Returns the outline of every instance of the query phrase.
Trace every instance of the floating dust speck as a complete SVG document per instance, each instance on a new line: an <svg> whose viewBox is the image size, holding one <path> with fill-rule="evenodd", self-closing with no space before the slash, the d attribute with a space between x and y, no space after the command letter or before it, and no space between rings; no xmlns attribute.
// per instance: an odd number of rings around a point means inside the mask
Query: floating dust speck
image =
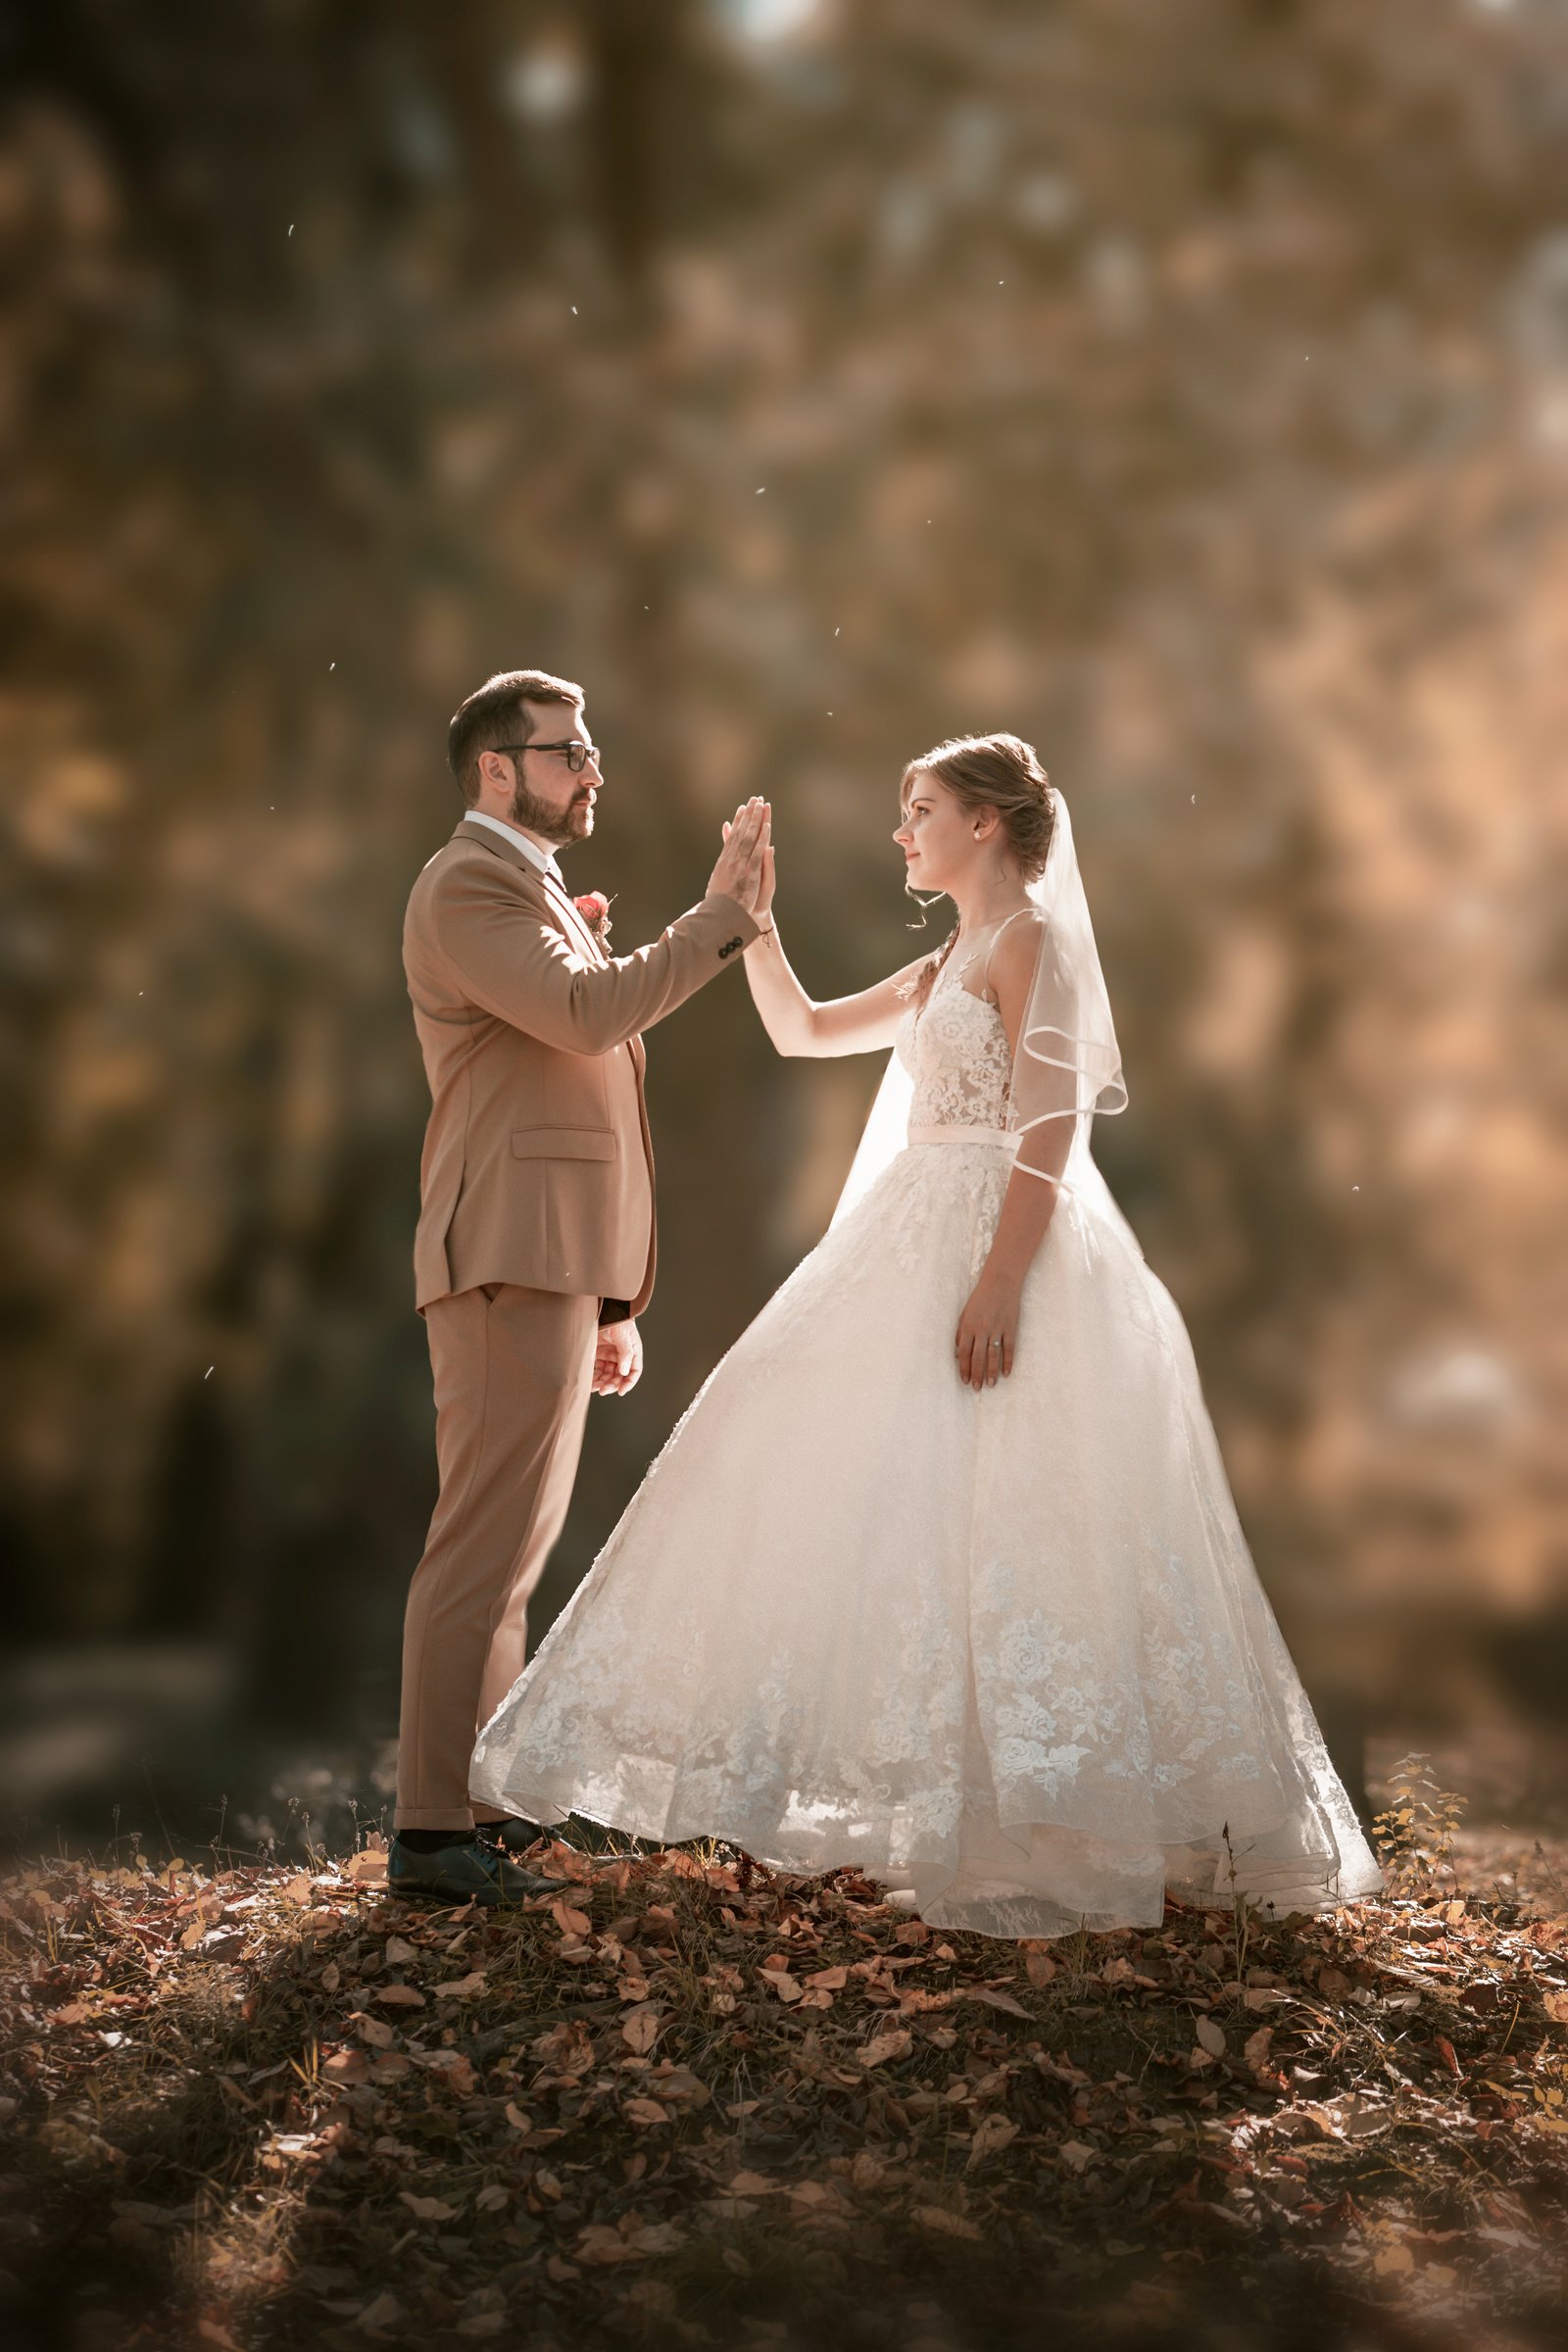
<svg viewBox="0 0 1568 2352"><path fill-rule="evenodd" d="M335 662L329 662L329 674L333 671L335 671Z"/></svg>
<svg viewBox="0 0 1568 2352"><path fill-rule="evenodd" d="M216 1367L215 1365L210 1365L207 1371L204 1375L204 1382L212 1377Z"/></svg>

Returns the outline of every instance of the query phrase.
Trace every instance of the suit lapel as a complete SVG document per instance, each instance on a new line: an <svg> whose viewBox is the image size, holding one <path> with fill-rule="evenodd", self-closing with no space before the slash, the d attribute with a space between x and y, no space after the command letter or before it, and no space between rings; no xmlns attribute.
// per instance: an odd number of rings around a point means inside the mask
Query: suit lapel
<svg viewBox="0 0 1568 2352"><path fill-rule="evenodd" d="M603 949L569 895L547 874L542 876L547 895L551 901L567 918L598 964L603 965L607 959Z"/></svg>
<svg viewBox="0 0 1568 2352"><path fill-rule="evenodd" d="M466 818L457 827L453 838L477 842L511 864L539 888L553 910L564 918L569 935L601 967L607 959L601 947L578 910L570 895L550 875L530 860L522 850L487 825L470 826Z"/></svg>

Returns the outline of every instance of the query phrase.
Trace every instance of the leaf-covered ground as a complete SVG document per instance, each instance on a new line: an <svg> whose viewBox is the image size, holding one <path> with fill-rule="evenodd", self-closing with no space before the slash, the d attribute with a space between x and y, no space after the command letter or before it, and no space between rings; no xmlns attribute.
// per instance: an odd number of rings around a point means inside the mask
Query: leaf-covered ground
<svg viewBox="0 0 1568 2352"><path fill-rule="evenodd" d="M549 1849L570 1886L521 1913L416 1911L386 1896L378 1840L339 1867L42 1865L5 1886L0 2239L13 2343L86 2352L141 2346L599 2345L876 2347L921 2352L1022 2346L1524 2346L1560 2342L1568 2207L1568 1922L1551 1854L1460 1842L1453 1865L1413 1895L1278 1925L1171 1908L1162 1929L1026 1947L928 1931L848 1873L827 1883L775 1880L729 1851L612 1857Z"/></svg>

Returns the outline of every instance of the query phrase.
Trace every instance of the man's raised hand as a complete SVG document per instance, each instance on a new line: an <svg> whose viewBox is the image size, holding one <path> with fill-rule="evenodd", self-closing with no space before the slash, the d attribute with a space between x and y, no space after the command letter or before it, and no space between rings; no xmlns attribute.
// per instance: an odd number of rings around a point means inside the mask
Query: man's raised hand
<svg viewBox="0 0 1568 2352"><path fill-rule="evenodd" d="M755 912L763 878L763 858L770 842L771 805L756 796L741 807L723 829L723 846L710 877L709 892L732 898L750 913Z"/></svg>

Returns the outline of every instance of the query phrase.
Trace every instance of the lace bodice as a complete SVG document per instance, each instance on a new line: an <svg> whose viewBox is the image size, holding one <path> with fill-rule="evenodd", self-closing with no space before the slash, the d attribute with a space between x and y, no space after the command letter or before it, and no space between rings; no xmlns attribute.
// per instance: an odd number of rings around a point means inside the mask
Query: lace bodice
<svg viewBox="0 0 1568 2352"><path fill-rule="evenodd" d="M1007 1128L1011 1054L998 1008L976 993L989 936L967 951L956 950L941 970L923 1007L906 1012L896 1035L895 1050L913 1083L909 1127L969 1126L995 1130Z"/></svg>

